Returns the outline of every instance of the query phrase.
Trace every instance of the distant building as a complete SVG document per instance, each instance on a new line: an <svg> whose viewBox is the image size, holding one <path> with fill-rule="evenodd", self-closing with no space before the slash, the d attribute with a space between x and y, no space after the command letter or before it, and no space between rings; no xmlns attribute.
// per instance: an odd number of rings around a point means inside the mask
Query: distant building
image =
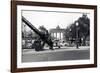
<svg viewBox="0 0 100 73"><path fill-rule="evenodd" d="M63 40L64 39L64 35L65 29L61 29L58 25L56 28L52 29L50 29L51 36L55 38L56 39Z"/></svg>

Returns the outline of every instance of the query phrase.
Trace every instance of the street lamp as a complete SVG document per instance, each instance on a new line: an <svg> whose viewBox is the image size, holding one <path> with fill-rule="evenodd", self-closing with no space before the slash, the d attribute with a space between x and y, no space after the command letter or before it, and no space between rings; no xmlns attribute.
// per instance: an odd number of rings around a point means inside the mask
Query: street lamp
<svg viewBox="0 0 100 73"><path fill-rule="evenodd" d="M71 33L71 29L70 27L70 31Z"/></svg>
<svg viewBox="0 0 100 73"><path fill-rule="evenodd" d="M76 26L80 25L78 24L80 23L76 22Z"/></svg>
<svg viewBox="0 0 100 73"><path fill-rule="evenodd" d="M78 42L79 42L78 38L80 37L78 37L79 33L78 34L79 29L79 27L78 29L79 24L80 23L76 22L76 46L77 50L79 47Z"/></svg>

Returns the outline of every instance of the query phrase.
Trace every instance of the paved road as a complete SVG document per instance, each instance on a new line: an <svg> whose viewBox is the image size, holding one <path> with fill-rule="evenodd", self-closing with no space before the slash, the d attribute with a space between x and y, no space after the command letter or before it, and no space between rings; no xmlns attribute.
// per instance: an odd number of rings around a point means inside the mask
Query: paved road
<svg viewBox="0 0 100 73"><path fill-rule="evenodd" d="M66 48L57 49L53 50L49 50L37 52L32 49L28 50L30 49L23 50L22 61L23 62L33 62L48 61L54 61L69 60L76 60L89 59L90 55L89 47L81 47L78 49L77 49L74 47L68 47Z"/></svg>

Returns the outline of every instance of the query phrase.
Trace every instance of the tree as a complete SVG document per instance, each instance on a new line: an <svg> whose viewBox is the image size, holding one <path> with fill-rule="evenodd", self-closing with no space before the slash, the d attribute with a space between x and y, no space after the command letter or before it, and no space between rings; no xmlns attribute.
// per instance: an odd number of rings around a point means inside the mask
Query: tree
<svg viewBox="0 0 100 73"><path fill-rule="evenodd" d="M48 30L47 30L43 25L39 27L40 31L44 36L48 36L49 34Z"/></svg>
<svg viewBox="0 0 100 73"><path fill-rule="evenodd" d="M83 38L83 45L85 45L86 38L90 36L90 20L85 13L84 15L83 13L82 17L80 17L72 24L66 28L65 32L65 36L66 40L69 40L69 38L73 38L72 39L76 38L76 32L78 28L78 36L79 38ZM77 21L79 25L77 26L76 27L76 23Z"/></svg>
<svg viewBox="0 0 100 73"><path fill-rule="evenodd" d="M86 38L90 36L90 20L87 16L86 14L82 14L84 15L78 19L78 21L80 25L80 32L81 36L83 39L83 45L87 44L85 43L86 39Z"/></svg>

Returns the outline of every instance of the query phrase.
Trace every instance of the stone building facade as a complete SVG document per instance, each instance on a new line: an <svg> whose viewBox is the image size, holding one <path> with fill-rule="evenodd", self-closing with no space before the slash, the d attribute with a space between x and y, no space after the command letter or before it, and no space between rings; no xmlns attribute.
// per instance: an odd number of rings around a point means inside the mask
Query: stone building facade
<svg viewBox="0 0 100 73"><path fill-rule="evenodd" d="M55 39L62 40L64 39L64 35L65 29L61 29L58 25L56 28L50 29L51 36L55 38Z"/></svg>

